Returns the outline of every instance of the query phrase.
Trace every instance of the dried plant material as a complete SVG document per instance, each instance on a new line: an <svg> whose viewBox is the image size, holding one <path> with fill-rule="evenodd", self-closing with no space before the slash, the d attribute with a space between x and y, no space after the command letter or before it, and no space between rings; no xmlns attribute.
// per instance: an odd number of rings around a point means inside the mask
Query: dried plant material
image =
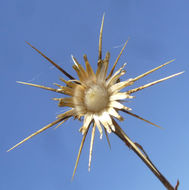
<svg viewBox="0 0 189 190"><path fill-rule="evenodd" d="M122 49L115 62L107 78L108 80L112 75L119 60L119 59L121 56L128 42L128 40L127 40L124 45Z"/></svg>
<svg viewBox="0 0 189 190"><path fill-rule="evenodd" d="M81 151L82 151L85 140L86 137L89 129L88 127L87 129L84 133L83 136L79 150L76 162L74 170L72 177L72 179L73 179L77 168L81 153Z"/></svg>
<svg viewBox="0 0 189 190"><path fill-rule="evenodd" d="M63 69L49 58L37 49L28 42L27 41L25 42L35 50L46 59L59 70L65 75L69 78L71 79L75 79L70 75Z"/></svg>
<svg viewBox="0 0 189 190"><path fill-rule="evenodd" d="M55 83L54 85L58 87L57 89L24 82L19 82L19 83L28 85L59 93L66 95L66 97L57 98L53 98L53 100L58 101L58 107L69 107L70 110L57 116L57 120L44 127L23 140L7 151L9 151L20 145L34 136L57 124L62 125L67 120L72 117L79 120L83 117L83 125L79 130L83 136L76 162L72 178L73 179L76 171L83 146L90 127L92 125L92 130L89 157L89 171L91 166L92 153L96 128L97 128L100 134L100 138L102 138L103 132L102 128L104 128L106 137L109 145L110 146L108 135L112 132L119 136L124 141L128 147L132 148L134 152L138 155L160 180L162 175L156 168L144 153L139 146L131 141L128 136L124 133L115 120L123 121L124 119L120 114L121 111L157 127L159 126L137 115L132 113L130 108L123 103L133 98L132 94L176 76L182 74L183 72L177 73L164 78L144 85L133 89L128 89L128 87L132 86L135 82L153 72L165 66L174 61L174 59L157 67L134 78L131 78L124 81L120 81L121 76L125 75L126 71L124 70L125 64L115 72L114 71L118 61L128 42L128 40L126 41L111 70L109 74L107 74L109 64L110 56L109 52L106 53L105 59L102 59L102 34L104 22L104 14L103 16L100 31L98 57L98 65L96 73L92 68L85 54L84 59L86 69L80 64L74 56L71 57L74 63L73 68L76 72L79 79L76 79L55 63L33 46L27 42L30 46L40 54L71 80L60 79L65 85Z"/></svg>
<svg viewBox="0 0 189 190"><path fill-rule="evenodd" d="M90 171L91 165L92 154L94 141L95 134L96 128L96 124L94 123L92 128L91 139L90 147L89 154L89 160L88 171Z"/></svg>
<svg viewBox="0 0 189 190"><path fill-rule="evenodd" d="M161 128L161 127L155 124L150 121L143 118L142 117L130 112L131 111L123 110L122 111L134 117L144 121L150 124L159 128Z"/></svg>
<svg viewBox="0 0 189 190"><path fill-rule="evenodd" d="M40 133L53 126L60 122L62 122L65 118L66 117L61 117L63 118L60 118L53 122L42 128L29 136L21 141L21 142L18 143L7 151L8 152L13 149L20 145L31 138Z"/></svg>

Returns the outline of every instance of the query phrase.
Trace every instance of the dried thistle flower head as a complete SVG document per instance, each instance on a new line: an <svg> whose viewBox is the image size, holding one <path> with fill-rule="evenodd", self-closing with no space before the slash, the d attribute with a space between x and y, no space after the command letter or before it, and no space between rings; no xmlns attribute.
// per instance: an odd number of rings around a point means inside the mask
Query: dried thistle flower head
<svg viewBox="0 0 189 190"><path fill-rule="evenodd" d="M106 54L105 59L102 59L102 35L104 20L104 15L103 17L100 31L99 44L98 66L96 72L93 70L85 54L84 58L86 69L80 64L78 62L75 57L72 57L74 63L73 68L76 72L79 79L75 79L64 70L38 50L27 42L28 44L56 67L71 80L60 79L65 85L54 84L58 87L57 89L34 84L23 82L18 82L20 83L44 89L67 95L60 98L52 98L58 102L58 106L63 107L69 107L69 110L57 116L57 120L44 127L23 140L7 151L9 151L36 135L57 124L59 126L71 117L78 119L83 118L83 125L79 130L83 136L75 166L73 176L74 177L82 149L90 126L92 127L91 139L89 157L89 170L90 170L93 145L95 132L97 127L100 134L100 138L102 138L103 128L109 145L108 133L114 132L119 125L115 120L115 118L123 122L123 117L120 116L119 111L123 112L142 120L155 126L159 127L159 126L131 112L131 109L123 104L123 100L129 99L133 98L132 94L136 92L171 78L181 74L183 72L177 73L172 75L136 88L132 89L125 88L131 86L136 81L153 72L174 61L174 59L149 71L134 78L130 78L125 81L120 82L120 77L125 74L124 67L127 65L125 64L114 73L115 68L120 57L127 44L128 40L126 41L109 74L107 72L109 64L110 54L108 51ZM124 88L125 91L121 92Z"/></svg>

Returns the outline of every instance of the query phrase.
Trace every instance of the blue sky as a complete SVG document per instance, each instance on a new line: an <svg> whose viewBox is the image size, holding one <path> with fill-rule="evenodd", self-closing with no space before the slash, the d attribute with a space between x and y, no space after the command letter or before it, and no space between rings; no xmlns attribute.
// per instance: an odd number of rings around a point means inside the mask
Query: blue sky
<svg viewBox="0 0 189 190"><path fill-rule="evenodd" d="M189 77L188 72L189 28L188 22L189 14L189 2L183 0L179 1L121 0L92 1L36 0L30 1L24 0L10 1L2 0L0 8L0 74L1 96L0 100L1 108L0 159L0 190L23 189L31 190L42 189L48 190L99 189L113 189L126 190L151 189L155 190L165 189L162 185L136 155L130 150L115 136L111 133L110 138L112 147L110 151L105 138L101 140L96 132L94 147L91 172L88 172L89 135L82 153L74 181L70 182L82 136L78 131L82 123L71 120L56 130L52 128L37 136L9 153L5 151L27 136L56 119L56 115L66 110L66 108L59 108L51 98L57 97L56 94L16 83L16 81L25 81L53 87L53 83L59 83L60 73L24 42L28 41L61 66L72 75L77 76L72 68L72 61L70 55L72 54L83 64L82 55L86 53L91 64L96 68L98 52L98 39L102 15L106 12L103 36L103 57L107 50L111 53L110 66L114 62L124 42L129 38L129 42L123 55L118 63L118 67L127 62L126 68L127 72L123 79L134 77L167 61L176 58L175 62L138 81L135 86L144 84L184 70L186 72L182 75L137 93L135 98L132 102L128 103L135 113L163 127L162 130L124 114L125 121L120 124L124 130L132 140L141 144L148 153L153 162L172 184L176 184L177 179L181 180L180 189L189 189L188 162L189 158L188 139L189 129L188 99L189 95L188 83Z"/></svg>

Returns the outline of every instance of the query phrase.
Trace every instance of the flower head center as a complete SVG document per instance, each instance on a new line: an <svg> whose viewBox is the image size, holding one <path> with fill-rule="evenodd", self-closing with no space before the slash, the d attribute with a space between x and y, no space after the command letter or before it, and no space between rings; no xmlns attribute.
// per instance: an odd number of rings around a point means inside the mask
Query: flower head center
<svg viewBox="0 0 189 190"><path fill-rule="evenodd" d="M109 96L106 88L102 85L101 85L93 84L95 85L91 85L91 87L86 90L84 99L87 110L93 112L99 112L107 107L109 100Z"/></svg>

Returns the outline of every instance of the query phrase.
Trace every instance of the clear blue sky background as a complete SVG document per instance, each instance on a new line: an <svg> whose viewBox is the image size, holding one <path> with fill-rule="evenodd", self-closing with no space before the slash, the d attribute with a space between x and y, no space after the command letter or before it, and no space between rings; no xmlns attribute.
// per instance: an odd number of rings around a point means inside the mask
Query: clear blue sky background
<svg viewBox="0 0 189 190"><path fill-rule="evenodd" d="M53 67L24 42L28 41L39 49L74 76L76 76L72 68L72 61L70 55L72 54L83 64L82 55L86 53L92 65L96 67L98 51L98 40L102 14L106 12L103 39L103 56L107 50L111 52L111 65L115 60L124 42L130 37L129 43L119 62L118 67L127 62L127 73L122 80L134 77L167 61L176 58L175 62L137 82L135 87L181 71L186 71L183 75L139 92L129 106L133 108L133 112L156 123L165 129L162 130L125 114L125 121L120 124L127 134L135 141L142 145L161 172L175 185L177 180L180 180L180 190L189 189L189 136L189 124L188 101L189 93L188 84L189 76L188 72L189 52L189 2L182 0L178 1L164 0L154 1L146 0L142 1L130 0L98 0L94 1L36 0L29 1L25 0L0 0L0 84L1 88L0 103L1 120L0 145L0 190L7 190L73 190L77 189L86 190L106 189L131 190L147 189L159 190L164 188L156 178L134 153L130 150L115 136L111 133L110 138L112 149L108 147L105 137L100 141L98 132L96 132L91 172L88 172L89 135L84 147L74 181L70 182L82 136L78 131L82 123L71 119L61 127L55 130L52 128L29 141L9 153L6 150L27 136L54 120L57 114L62 112L66 109L59 108L51 98L57 97L55 93L19 84L15 81L23 81L52 86L54 82L58 83L61 73Z"/></svg>

